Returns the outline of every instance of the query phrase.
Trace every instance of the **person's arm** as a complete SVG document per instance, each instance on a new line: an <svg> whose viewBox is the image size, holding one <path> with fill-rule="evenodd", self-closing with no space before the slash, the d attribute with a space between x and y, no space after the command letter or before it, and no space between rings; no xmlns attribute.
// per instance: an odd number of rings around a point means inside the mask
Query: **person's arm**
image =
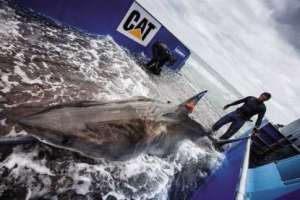
<svg viewBox="0 0 300 200"><path fill-rule="evenodd" d="M243 103L245 103L249 97L244 97L246 98L240 99L224 106L224 110L231 106L236 105Z"/></svg>
<svg viewBox="0 0 300 200"><path fill-rule="evenodd" d="M262 122L262 120L266 112L266 109L265 109L259 113L258 116L258 117L255 124L255 129L258 130Z"/></svg>

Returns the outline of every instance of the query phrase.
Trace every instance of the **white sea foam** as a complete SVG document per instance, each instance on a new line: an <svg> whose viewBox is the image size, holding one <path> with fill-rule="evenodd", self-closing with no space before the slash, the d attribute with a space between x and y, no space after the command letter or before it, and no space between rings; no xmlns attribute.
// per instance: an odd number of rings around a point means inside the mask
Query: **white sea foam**
<svg viewBox="0 0 300 200"><path fill-rule="evenodd" d="M6 93L10 91L13 87L13 86L17 86L19 83L15 81L11 81L10 82L9 77L11 74L7 73L2 73L1 71L1 78L0 76L1 80L0 85L1 92Z"/></svg>
<svg viewBox="0 0 300 200"><path fill-rule="evenodd" d="M18 149L15 149L15 150L5 161L1 163L1 167L5 167L9 169L12 169L12 175L16 177L22 176L23 171L25 168L29 168L37 173L46 175L53 176L53 175L50 170L44 164L46 163L43 160L38 162L33 160L33 157L37 155L37 151L30 153L25 153L27 154L18 151Z"/></svg>
<svg viewBox="0 0 300 200"><path fill-rule="evenodd" d="M2 119L4 120L0 120L0 124L3 126L6 126L6 120L8 119ZM0 111L1 111L1 110L0 109Z"/></svg>
<svg viewBox="0 0 300 200"><path fill-rule="evenodd" d="M35 79L30 79L27 75L19 66L15 66L14 70L14 74L18 75L20 76L22 80L20 80L24 83L33 84L41 84L43 83L39 78ZM21 65L21 63L18 64Z"/></svg>
<svg viewBox="0 0 300 200"><path fill-rule="evenodd" d="M6 136L10 137L14 137L27 135L27 132L23 130L22 130L18 132L15 130L15 126L13 126L11 130Z"/></svg>

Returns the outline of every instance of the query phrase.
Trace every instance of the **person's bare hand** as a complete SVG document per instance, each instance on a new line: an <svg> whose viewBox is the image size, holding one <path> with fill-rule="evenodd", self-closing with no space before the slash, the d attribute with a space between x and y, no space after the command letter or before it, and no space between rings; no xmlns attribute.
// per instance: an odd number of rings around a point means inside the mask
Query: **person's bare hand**
<svg viewBox="0 0 300 200"><path fill-rule="evenodd" d="M253 129L253 133L258 133L259 131L259 129L255 127Z"/></svg>
<svg viewBox="0 0 300 200"><path fill-rule="evenodd" d="M251 138L253 138L257 137L259 133L259 129L255 127L254 126L251 136Z"/></svg>

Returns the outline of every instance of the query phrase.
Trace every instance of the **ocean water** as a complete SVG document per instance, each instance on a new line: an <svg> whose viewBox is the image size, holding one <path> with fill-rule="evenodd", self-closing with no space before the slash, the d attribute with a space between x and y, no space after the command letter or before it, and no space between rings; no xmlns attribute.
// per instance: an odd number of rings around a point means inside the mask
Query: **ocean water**
<svg viewBox="0 0 300 200"><path fill-rule="evenodd" d="M80 100L92 100L105 101L128 98L135 96L145 96L165 101L170 100L175 104L181 102L202 90L209 89L212 95L217 95L219 100L214 103L209 95L201 101L192 117L208 128L222 113L221 109L222 99L236 98L236 94L220 80L216 81L214 74L209 69L203 70L196 76L191 75L199 64L198 58L190 60L179 74L164 68L162 77L155 77L145 72L137 63L134 57L121 47L110 36L94 36L85 34L78 31L17 8L6 1L0 1L0 132L1 136L10 137L27 134L22 128L6 119L5 114L10 112L17 113L21 116L29 114L21 109L30 106L45 106ZM128 199L146 200L151 199L188 199L192 193L211 172L219 166L224 156L214 149L209 139L201 138L195 142L184 140L176 151L166 156L159 156L144 153L133 159L126 161L94 160L83 157L75 153L42 144L27 145L15 147L12 151L1 154L0 171L0 199L117 199L121 200Z"/></svg>

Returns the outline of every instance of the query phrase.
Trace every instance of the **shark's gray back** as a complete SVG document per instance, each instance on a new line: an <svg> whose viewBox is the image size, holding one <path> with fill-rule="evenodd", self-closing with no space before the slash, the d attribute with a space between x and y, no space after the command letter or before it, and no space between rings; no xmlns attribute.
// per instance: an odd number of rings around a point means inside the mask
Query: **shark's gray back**
<svg viewBox="0 0 300 200"><path fill-rule="evenodd" d="M79 103L61 106L55 106L55 107L46 109L46 110L21 119L20 122L31 126L40 127L57 131L74 134L74 131L79 131L85 128L87 124L104 123L120 123L135 120L142 120L155 121L165 113L174 111L174 107L164 103L145 98L136 98L132 100L122 101L116 101L108 103L96 102Z"/></svg>
<svg viewBox="0 0 300 200"><path fill-rule="evenodd" d="M48 108L38 113L20 119L19 123L25 126L29 132L38 138L48 143L87 154L91 154L91 157L100 157L106 154L110 154L109 156L123 155L136 150L140 147L150 143L159 135L168 131L162 127L167 125L171 120L172 124L175 120L163 116L167 113L171 113L175 111L176 106L145 98L134 98L134 99L123 101L115 101L107 103L97 102L79 102L71 104L60 105Z"/></svg>

